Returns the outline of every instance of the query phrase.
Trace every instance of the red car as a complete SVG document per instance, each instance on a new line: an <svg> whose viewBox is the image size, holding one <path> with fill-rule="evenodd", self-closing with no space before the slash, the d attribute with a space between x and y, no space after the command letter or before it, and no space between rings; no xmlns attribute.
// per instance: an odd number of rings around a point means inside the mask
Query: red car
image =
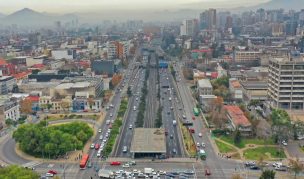
<svg viewBox="0 0 304 179"><path fill-rule="evenodd" d="M192 128L191 128L188 130L192 133L195 133L195 130Z"/></svg>
<svg viewBox="0 0 304 179"><path fill-rule="evenodd" d="M195 118L196 117L192 116L192 120L195 120Z"/></svg>
<svg viewBox="0 0 304 179"><path fill-rule="evenodd" d="M112 124L110 124L109 127L109 129L112 129Z"/></svg>
<svg viewBox="0 0 304 179"><path fill-rule="evenodd" d="M83 110L83 112L88 112L87 108L86 110Z"/></svg>
<svg viewBox="0 0 304 179"><path fill-rule="evenodd" d="M168 131L165 131L165 135L167 136L168 135Z"/></svg>
<svg viewBox="0 0 304 179"><path fill-rule="evenodd" d="M117 166L121 165L121 163L122 162L114 161L110 163L110 165Z"/></svg>
<svg viewBox="0 0 304 179"><path fill-rule="evenodd" d="M57 173L58 172L54 170L50 170L46 173L52 173L50 174L56 175Z"/></svg>
<svg viewBox="0 0 304 179"><path fill-rule="evenodd" d="M94 147L96 151L97 150L100 148L100 144L97 143L97 145L96 143Z"/></svg>
<svg viewBox="0 0 304 179"><path fill-rule="evenodd" d="M211 174L210 170L207 168L205 170L205 176L210 176Z"/></svg>

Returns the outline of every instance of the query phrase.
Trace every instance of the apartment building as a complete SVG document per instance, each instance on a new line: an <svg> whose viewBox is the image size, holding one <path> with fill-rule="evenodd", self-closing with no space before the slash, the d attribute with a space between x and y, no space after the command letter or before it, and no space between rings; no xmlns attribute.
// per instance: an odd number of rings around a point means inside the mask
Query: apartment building
<svg viewBox="0 0 304 179"><path fill-rule="evenodd" d="M13 89L16 85L16 79L14 77L10 76L0 76L0 94L9 94L7 93L12 92Z"/></svg>
<svg viewBox="0 0 304 179"><path fill-rule="evenodd" d="M8 96L0 96L0 116L3 116L3 119L0 119L0 120L13 119L11 120L17 121L20 117L20 110L19 103L17 99L18 98L11 98ZM4 120L3 123L5 122ZM0 122L1 124L1 121Z"/></svg>
<svg viewBox="0 0 304 179"><path fill-rule="evenodd" d="M270 60L269 68L268 91L268 96L270 100L270 105L275 108L281 108L289 110L304 110L304 62L302 58L288 59L290 58L275 58Z"/></svg>
<svg viewBox="0 0 304 179"><path fill-rule="evenodd" d="M259 59L262 54L261 52L255 51L236 51L234 54L234 61L237 62L243 62L254 61L258 59Z"/></svg>
<svg viewBox="0 0 304 179"><path fill-rule="evenodd" d="M210 82L210 80L206 79L200 79L202 80L198 80L197 83L197 88L200 96L201 95L212 95L213 91L213 88Z"/></svg>

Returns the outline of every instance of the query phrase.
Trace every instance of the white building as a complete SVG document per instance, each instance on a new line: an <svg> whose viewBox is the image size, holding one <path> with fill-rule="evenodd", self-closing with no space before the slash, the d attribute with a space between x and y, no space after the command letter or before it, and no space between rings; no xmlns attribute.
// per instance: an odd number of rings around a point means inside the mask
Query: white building
<svg viewBox="0 0 304 179"><path fill-rule="evenodd" d="M183 21L181 26L180 27L180 35L183 36L191 36L195 35L196 31L197 33L198 27L198 23L196 19L192 19L188 20L185 20Z"/></svg>
<svg viewBox="0 0 304 179"><path fill-rule="evenodd" d="M17 121L20 117L20 108L18 100L15 98L11 98L7 96L0 96L0 116L2 116L5 118L2 120L11 119Z"/></svg>
<svg viewBox="0 0 304 179"><path fill-rule="evenodd" d="M213 93L213 88L210 82L210 80L206 79L200 79L202 80L198 80L197 83L197 88L200 96L201 95L212 95Z"/></svg>
<svg viewBox="0 0 304 179"><path fill-rule="evenodd" d="M52 50L51 55L52 53L52 57L56 60L66 59L71 60L73 59L73 50L59 49L61 50Z"/></svg>
<svg viewBox="0 0 304 179"><path fill-rule="evenodd" d="M115 43L113 42L108 42L107 45L107 55L108 59L113 59L117 58L117 48Z"/></svg>
<svg viewBox="0 0 304 179"><path fill-rule="evenodd" d="M242 87L240 83L237 79L233 78L230 78L229 81L229 89L232 95L232 98L238 100L242 100L243 98L243 94Z"/></svg>

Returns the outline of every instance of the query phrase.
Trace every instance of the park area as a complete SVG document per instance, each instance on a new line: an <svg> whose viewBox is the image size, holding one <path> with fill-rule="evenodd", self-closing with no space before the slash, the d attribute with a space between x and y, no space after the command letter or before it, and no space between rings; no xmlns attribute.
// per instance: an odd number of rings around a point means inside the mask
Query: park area
<svg viewBox="0 0 304 179"><path fill-rule="evenodd" d="M236 140L233 135L218 135L215 139L214 141L217 147L219 152L223 155L227 156L231 156L231 158L247 160L258 160L262 157L266 160L272 160L285 159L286 155L283 149L276 145L272 139L267 139L249 138L241 137L241 139L240 140Z"/></svg>

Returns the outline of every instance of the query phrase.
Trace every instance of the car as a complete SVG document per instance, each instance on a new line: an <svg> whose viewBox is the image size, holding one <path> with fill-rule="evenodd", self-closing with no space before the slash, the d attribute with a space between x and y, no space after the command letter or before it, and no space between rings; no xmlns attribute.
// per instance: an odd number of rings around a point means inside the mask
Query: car
<svg viewBox="0 0 304 179"><path fill-rule="evenodd" d="M107 141L107 139L103 139L103 143L106 143Z"/></svg>
<svg viewBox="0 0 304 179"><path fill-rule="evenodd" d="M115 106L112 104L110 104L110 107L113 108Z"/></svg>
<svg viewBox="0 0 304 179"><path fill-rule="evenodd" d="M181 118L186 119L186 116L184 115L181 116L183 117Z"/></svg>
<svg viewBox="0 0 304 179"><path fill-rule="evenodd" d="M257 165L253 165L249 167L251 170L259 170L260 169Z"/></svg>
<svg viewBox="0 0 304 179"><path fill-rule="evenodd" d="M93 142L90 147L92 150L95 146L95 144Z"/></svg>
<svg viewBox="0 0 304 179"><path fill-rule="evenodd" d="M129 168L131 166L129 164L125 164L121 167L125 168Z"/></svg>
<svg viewBox="0 0 304 179"><path fill-rule="evenodd" d="M87 166L89 167L87 168L91 168L92 167L92 163L93 162L89 161Z"/></svg>
<svg viewBox="0 0 304 179"><path fill-rule="evenodd" d="M118 161L114 161L109 164L113 166L117 166L121 165L121 162Z"/></svg>
<svg viewBox="0 0 304 179"><path fill-rule="evenodd" d="M168 111L167 114L170 115L170 111Z"/></svg>
<svg viewBox="0 0 304 179"><path fill-rule="evenodd" d="M136 162L135 161L134 161L127 162L131 165L136 165Z"/></svg>
<svg viewBox="0 0 304 179"><path fill-rule="evenodd" d="M280 171L287 171L287 167L282 165L283 166L277 166L276 165L275 170Z"/></svg>
<svg viewBox="0 0 304 179"><path fill-rule="evenodd" d="M167 136L168 135L168 131L165 131L165 135Z"/></svg>
<svg viewBox="0 0 304 179"><path fill-rule="evenodd" d="M171 133L170 138L171 139L173 139L173 135Z"/></svg>
<svg viewBox="0 0 304 179"><path fill-rule="evenodd" d="M191 133L195 133L195 130L193 128L189 128L189 130Z"/></svg>
<svg viewBox="0 0 304 179"><path fill-rule="evenodd" d="M169 97L169 101L173 100L171 99L173 98Z"/></svg>
<svg viewBox="0 0 304 179"><path fill-rule="evenodd" d="M55 175L51 173L46 173L45 176L48 177L53 177Z"/></svg>
<svg viewBox="0 0 304 179"><path fill-rule="evenodd" d="M283 165L281 162L276 162L271 165L274 167L279 167Z"/></svg>
<svg viewBox="0 0 304 179"><path fill-rule="evenodd" d="M136 106L133 106L133 110L136 111Z"/></svg>
<svg viewBox="0 0 304 179"><path fill-rule="evenodd" d="M96 151L97 150L100 148L100 144L96 143L94 147Z"/></svg>
<svg viewBox="0 0 304 179"><path fill-rule="evenodd" d="M127 146L124 146L123 149L123 153L126 153L128 150Z"/></svg>
<svg viewBox="0 0 304 179"><path fill-rule="evenodd" d="M112 129L112 124L110 124L109 127L109 129Z"/></svg>
<svg viewBox="0 0 304 179"><path fill-rule="evenodd" d="M84 112L88 112L88 110L86 109L84 110L82 111Z"/></svg>
<svg viewBox="0 0 304 179"><path fill-rule="evenodd" d="M102 131L102 129L99 129L98 132L101 133Z"/></svg>
<svg viewBox="0 0 304 179"><path fill-rule="evenodd" d="M97 157L100 157L101 156L101 152L97 152Z"/></svg>
<svg viewBox="0 0 304 179"><path fill-rule="evenodd" d="M106 110L109 110L109 106L108 107L107 105Z"/></svg>
<svg viewBox="0 0 304 179"><path fill-rule="evenodd" d="M207 145L203 142L202 141L201 145L204 149L206 146Z"/></svg>
<svg viewBox="0 0 304 179"><path fill-rule="evenodd" d="M54 170L50 170L46 173L52 173L50 174L56 175L58 172Z"/></svg>
<svg viewBox="0 0 304 179"><path fill-rule="evenodd" d="M206 168L205 171L205 176L210 176L211 174L211 172L209 168Z"/></svg>
<svg viewBox="0 0 304 179"><path fill-rule="evenodd" d="M129 129L132 129L133 127L133 125L131 123L129 126Z"/></svg>
<svg viewBox="0 0 304 179"><path fill-rule="evenodd" d="M114 114L110 113L110 117L114 116L112 115Z"/></svg>
<svg viewBox="0 0 304 179"><path fill-rule="evenodd" d="M106 120L106 124L109 125L110 124L110 120Z"/></svg>
<svg viewBox="0 0 304 179"><path fill-rule="evenodd" d="M195 145L198 147L200 147L200 143L199 142Z"/></svg>
<svg viewBox="0 0 304 179"><path fill-rule="evenodd" d="M171 105L170 109L173 110L173 107Z"/></svg>
<svg viewBox="0 0 304 179"><path fill-rule="evenodd" d="M176 149L173 149L172 153L173 151L173 154L175 154L177 153Z"/></svg>
<svg viewBox="0 0 304 179"><path fill-rule="evenodd" d="M195 116L192 116L192 120L195 120Z"/></svg>
<svg viewBox="0 0 304 179"><path fill-rule="evenodd" d="M202 137L202 133L199 133L198 136L201 137Z"/></svg>
<svg viewBox="0 0 304 179"><path fill-rule="evenodd" d="M100 135L100 138L98 139L102 140L103 139L103 135Z"/></svg>
<svg viewBox="0 0 304 179"><path fill-rule="evenodd" d="M138 97L136 97L136 101L138 101Z"/></svg>
<svg viewBox="0 0 304 179"><path fill-rule="evenodd" d="M284 139L282 142L282 145L287 146L288 145L286 141Z"/></svg>
<svg viewBox="0 0 304 179"><path fill-rule="evenodd" d="M109 129L108 128L107 133L110 133L111 131L111 129Z"/></svg>

